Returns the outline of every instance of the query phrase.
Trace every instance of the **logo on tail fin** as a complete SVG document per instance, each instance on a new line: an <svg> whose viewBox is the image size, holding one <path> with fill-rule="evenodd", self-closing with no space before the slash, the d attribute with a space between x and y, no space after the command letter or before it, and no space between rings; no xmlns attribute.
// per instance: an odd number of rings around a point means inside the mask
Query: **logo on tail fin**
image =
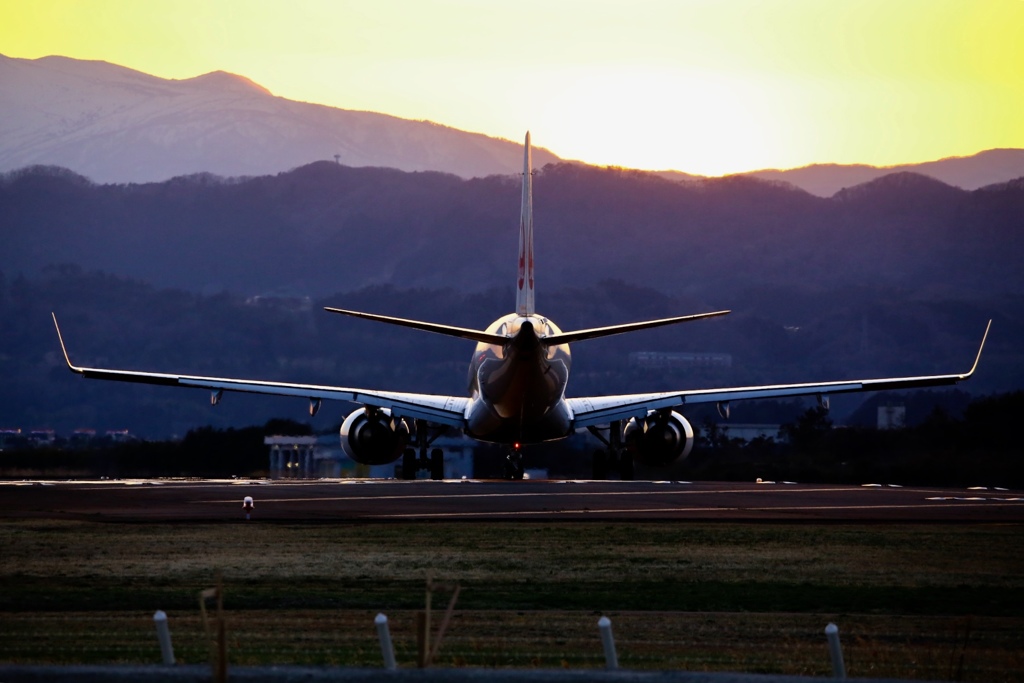
<svg viewBox="0 0 1024 683"><path fill-rule="evenodd" d="M524 145L524 161L518 270L517 313L521 316L534 315L534 263L533 240L532 195L532 159L530 139L531 134L527 133Z"/></svg>

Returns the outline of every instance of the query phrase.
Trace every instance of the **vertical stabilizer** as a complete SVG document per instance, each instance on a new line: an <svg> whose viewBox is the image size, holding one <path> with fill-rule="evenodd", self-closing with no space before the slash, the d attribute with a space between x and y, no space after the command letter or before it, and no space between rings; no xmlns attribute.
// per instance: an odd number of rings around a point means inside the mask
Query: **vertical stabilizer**
<svg viewBox="0 0 1024 683"><path fill-rule="evenodd" d="M534 315L534 260L533 237L532 184L532 161L530 135L527 131L524 148L524 164L522 194L521 223L520 228L516 310L519 316Z"/></svg>

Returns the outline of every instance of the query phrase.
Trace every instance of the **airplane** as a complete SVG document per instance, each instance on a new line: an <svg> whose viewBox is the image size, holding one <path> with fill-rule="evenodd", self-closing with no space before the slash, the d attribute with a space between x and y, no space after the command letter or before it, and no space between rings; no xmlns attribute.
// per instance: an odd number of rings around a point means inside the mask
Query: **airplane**
<svg viewBox="0 0 1024 683"><path fill-rule="evenodd" d="M443 479L443 451L429 447L447 428L456 428L474 439L508 446L503 475L509 479L523 479L523 445L562 439L585 427L605 446L594 454L594 478L605 478L612 469L623 479L633 478L634 462L661 468L688 457L694 445L694 429L680 411L689 405L714 403L726 419L732 401L815 395L821 407L828 409L831 394L950 385L970 378L977 368L991 324L990 319L971 369L964 373L939 375L673 391L609 396L565 397L571 363L570 343L726 315L731 311L723 310L564 332L535 308L531 140L528 132L525 139L515 312L500 317L483 330L478 330L325 306L327 312L476 341L470 366L468 396L449 396L253 380L171 374L74 366L70 359L54 313L52 317L69 370L86 378L208 389L213 406L219 403L225 390L307 398L311 417L317 413L325 399L347 401L362 406L347 415L339 431L343 449L357 464L382 465L401 460L400 477L413 480L420 469L428 470L432 479Z"/></svg>

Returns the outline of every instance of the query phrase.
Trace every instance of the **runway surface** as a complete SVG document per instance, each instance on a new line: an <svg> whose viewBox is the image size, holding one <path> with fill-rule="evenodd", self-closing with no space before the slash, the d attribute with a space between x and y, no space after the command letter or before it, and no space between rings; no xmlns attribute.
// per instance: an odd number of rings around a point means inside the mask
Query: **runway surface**
<svg viewBox="0 0 1024 683"><path fill-rule="evenodd" d="M114 522L179 521L234 521L243 519L242 498L250 495L255 502L253 521L361 521L664 520L936 522L1024 522L1024 492L999 489L949 489L879 485L847 486L770 483L569 481L524 481L456 480L452 481L334 480L150 480L0 482L0 518L73 519Z"/></svg>

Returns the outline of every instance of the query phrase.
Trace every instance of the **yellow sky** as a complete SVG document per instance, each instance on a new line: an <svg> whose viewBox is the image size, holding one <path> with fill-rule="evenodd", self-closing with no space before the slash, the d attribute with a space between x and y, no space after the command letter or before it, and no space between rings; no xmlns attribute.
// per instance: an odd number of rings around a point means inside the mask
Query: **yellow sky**
<svg viewBox="0 0 1024 683"><path fill-rule="evenodd" d="M184 78L219 69L241 74L287 98L422 119L515 140L531 129L535 143L566 157L594 163L711 174L821 162L893 164L969 154L995 147L1024 147L1024 0L454 0L0 0L0 54L29 59L52 54L113 62L162 77Z"/></svg>

